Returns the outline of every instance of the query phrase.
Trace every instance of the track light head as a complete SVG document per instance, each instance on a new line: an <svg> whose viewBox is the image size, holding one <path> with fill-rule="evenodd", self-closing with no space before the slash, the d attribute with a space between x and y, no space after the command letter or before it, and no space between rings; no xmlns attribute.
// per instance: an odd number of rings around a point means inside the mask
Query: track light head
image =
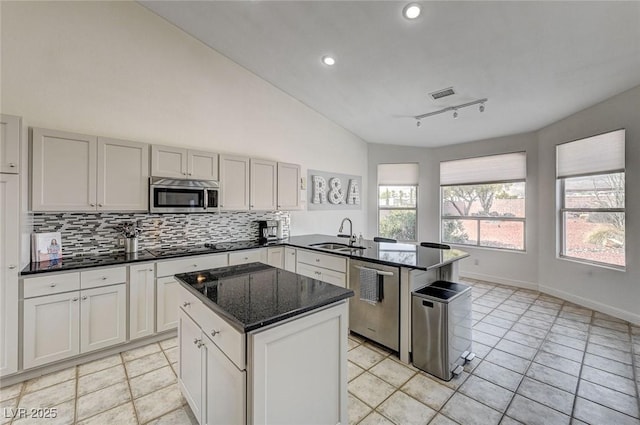
<svg viewBox="0 0 640 425"><path fill-rule="evenodd" d="M454 110L453 114L453 118L456 119L458 118L459 114L457 110Z"/></svg>
<svg viewBox="0 0 640 425"><path fill-rule="evenodd" d="M419 120L417 120L416 125L418 127L422 126L421 125L421 121Z"/></svg>
<svg viewBox="0 0 640 425"><path fill-rule="evenodd" d="M481 105L480 103L479 110L481 113L485 111L485 107L483 103Z"/></svg>

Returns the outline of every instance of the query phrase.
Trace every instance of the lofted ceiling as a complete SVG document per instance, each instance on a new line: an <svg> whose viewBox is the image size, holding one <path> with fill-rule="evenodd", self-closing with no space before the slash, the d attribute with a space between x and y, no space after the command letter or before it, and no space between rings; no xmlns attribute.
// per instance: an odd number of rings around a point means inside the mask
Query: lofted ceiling
<svg viewBox="0 0 640 425"><path fill-rule="evenodd" d="M422 15L412 22L401 15L407 1L254 1L140 1L143 5L199 40L368 142L433 147L533 131L640 84L640 2L512 1L421 1ZM487 97L485 112L480 113L477 105L459 110L458 120L449 112L426 118L418 128L414 116ZM452 86L457 94L435 101L427 94ZM320 62L323 55L335 56L336 64L330 68Z"/></svg>

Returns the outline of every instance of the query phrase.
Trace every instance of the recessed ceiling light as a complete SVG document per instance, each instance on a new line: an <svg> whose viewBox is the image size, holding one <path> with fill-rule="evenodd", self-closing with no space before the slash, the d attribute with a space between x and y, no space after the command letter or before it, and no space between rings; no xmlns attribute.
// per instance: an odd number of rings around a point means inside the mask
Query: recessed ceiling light
<svg viewBox="0 0 640 425"><path fill-rule="evenodd" d="M408 19L414 19L418 18L421 12L421 6L415 3L411 3L407 5L406 5L403 10L403 16Z"/></svg>
<svg viewBox="0 0 640 425"><path fill-rule="evenodd" d="M322 63L328 66L332 66L336 63L335 59L331 56L326 55L322 57Z"/></svg>

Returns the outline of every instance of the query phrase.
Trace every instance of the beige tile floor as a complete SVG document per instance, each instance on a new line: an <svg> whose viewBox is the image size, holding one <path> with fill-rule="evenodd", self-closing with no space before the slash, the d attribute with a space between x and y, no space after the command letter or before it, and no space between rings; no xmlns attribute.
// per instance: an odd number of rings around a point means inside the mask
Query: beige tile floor
<svg viewBox="0 0 640 425"><path fill-rule="evenodd" d="M398 361L397 356L355 335L349 337L349 424L377 424L487 425L496 424L640 425L638 393L640 389L640 328L619 320L537 292L468 280L473 287L474 349L478 357L466 366L464 374L447 383ZM176 384L177 340L173 338L48 375L0 390L0 425L7 424L196 424L195 420ZM5 414L16 407L33 408L55 407L58 411L56 419L11 419Z"/></svg>

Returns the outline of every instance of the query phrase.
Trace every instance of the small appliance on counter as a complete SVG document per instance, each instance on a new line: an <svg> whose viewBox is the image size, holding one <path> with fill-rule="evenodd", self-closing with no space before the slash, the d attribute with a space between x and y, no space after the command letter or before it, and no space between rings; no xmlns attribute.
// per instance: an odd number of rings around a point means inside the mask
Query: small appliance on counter
<svg viewBox="0 0 640 425"><path fill-rule="evenodd" d="M277 241L282 236L278 236L282 234L281 227L281 222L278 220L264 220L258 221L259 231L259 241L262 243L273 241Z"/></svg>

